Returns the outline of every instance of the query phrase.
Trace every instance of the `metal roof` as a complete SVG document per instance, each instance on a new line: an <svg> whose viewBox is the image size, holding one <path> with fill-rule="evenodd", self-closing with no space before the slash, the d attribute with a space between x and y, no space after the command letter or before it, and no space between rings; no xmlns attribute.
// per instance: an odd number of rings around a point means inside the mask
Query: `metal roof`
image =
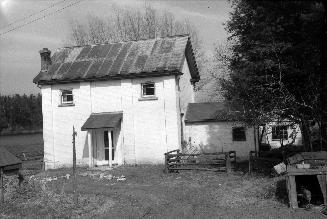
<svg viewBox="0 0 327 219"><path fill-rule="evenodd" d="M112 43L97 45L90 45L62 48L55 51L51 58L52 63L47 71L41 71L32 81L37 84L47 84L64 83L81 81L104 80L127 78L153 76L158 76L176 74L181 74L182 67L185 56L189 66L190 72L193 80L197 82L200 78L189 35L179 35L168 37L135 41Z"/></svg>
<svg viewBox="0 0 327 219"><path fill-rule="evenodd" d="M240 106L231 105L230 103L226 102L206 102L204 103L189 103L187 109L185 117L185 122L187 123L198 122L208 122L231 121L235 121L237 117L237 114L241 111L238 111L239 107Z"/></svg>
<svg viewBox="0 0 327 219"><path fill-rule="evenodd" d="M3 147L0 147L0 168L9 166L13 165L20 164L23 162L21 161L15 156Z"/></svg>
<svg viewBox="0 0 327 219"><path fill-rule="evenodd" d="M88 129L110 128L114 128L118 126L121 121L123 114L122 112L117 112L115 113L95 113L90 115L90 116L84 124L81 129L83 131L87 130Z"/></svg>

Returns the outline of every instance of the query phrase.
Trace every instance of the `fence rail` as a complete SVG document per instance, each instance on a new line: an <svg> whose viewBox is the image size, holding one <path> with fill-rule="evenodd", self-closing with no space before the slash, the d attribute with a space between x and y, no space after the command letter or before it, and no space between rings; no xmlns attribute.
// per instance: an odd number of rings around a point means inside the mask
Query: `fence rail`
<svg viewBox="0 0 327 219"><path fill-rule="evenodd" d="M227 152L207 153L193 153L195 154L187 153L181 153L180 150L173 150L165 153L165 172L167 173L172 172L176 172L182 170L193 170L214 171L218 171L231 172L232 166L235 167L236 161L236 152L234 151Z"/></svg>

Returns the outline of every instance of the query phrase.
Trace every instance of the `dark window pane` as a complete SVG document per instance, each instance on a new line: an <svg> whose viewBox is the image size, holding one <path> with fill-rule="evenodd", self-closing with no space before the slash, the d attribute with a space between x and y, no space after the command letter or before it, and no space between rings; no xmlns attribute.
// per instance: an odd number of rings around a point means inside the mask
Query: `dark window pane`
<svg viewBox="0 0 327 219"><path fill-rule="evenodd" d="M108 149L109 145L108 132L109 131L104 131L104 147L107 147Z"/></svg>
<svg viewBox="0 0 327 219"><path fill-rule="evenodd" d="M154 83L146 83L148 84L143 84L142 87L142 94L143 96L152 95L152 96L155 95L155 88Z"/></svg>
<svg viewBox="0 0 327 219"><path fill-rule="evenodd" d="M105 160L109 160L109 149L107 147L105 150Z"/></svg>
<svg viewBox="0 0 327 219"><path fill-rule="evenodd" d="M233 134L233 141L246 141L246 136L245 127L236 127L231 131L233 131L232 136Z"/></svg>

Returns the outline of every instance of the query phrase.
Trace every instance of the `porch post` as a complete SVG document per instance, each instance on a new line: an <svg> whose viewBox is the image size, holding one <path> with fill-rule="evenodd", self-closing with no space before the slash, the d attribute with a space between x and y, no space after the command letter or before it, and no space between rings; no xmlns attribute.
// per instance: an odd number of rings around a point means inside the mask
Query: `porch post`
<svg viewBox="0 0 327 219"><path fill-rule="evenodd" d="M112 137L112 131L108 131L108 135L109 147L109 167L112 167L112 140L111 135Z"/></svg>
<svg viewBox="0 0 327 219"><path fill-rule="evenodd" d="M92 137L92 130L88 130L87 132L88 138L88 144L89 148L88 146L89 152L89 167L92 167L93 165L93 152Z"/></svg>

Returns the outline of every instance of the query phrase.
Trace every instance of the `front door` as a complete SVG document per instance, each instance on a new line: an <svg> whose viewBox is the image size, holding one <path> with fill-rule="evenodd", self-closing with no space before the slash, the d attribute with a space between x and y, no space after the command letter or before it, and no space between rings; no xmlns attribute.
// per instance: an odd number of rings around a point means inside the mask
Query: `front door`
<svg viewBox="0 0 327 219"><path fill-rule="evenodd" d="M115 158L115 152L116 152L114 143L113 134L113 130L98 130L97 133L97 140L96 144L97 148L97 153L96 164L99 165L109 165L109 160L111 154L111 156L111 162L112 164ZM110 147L111 149L111 153L110 152Z"/></svg>

